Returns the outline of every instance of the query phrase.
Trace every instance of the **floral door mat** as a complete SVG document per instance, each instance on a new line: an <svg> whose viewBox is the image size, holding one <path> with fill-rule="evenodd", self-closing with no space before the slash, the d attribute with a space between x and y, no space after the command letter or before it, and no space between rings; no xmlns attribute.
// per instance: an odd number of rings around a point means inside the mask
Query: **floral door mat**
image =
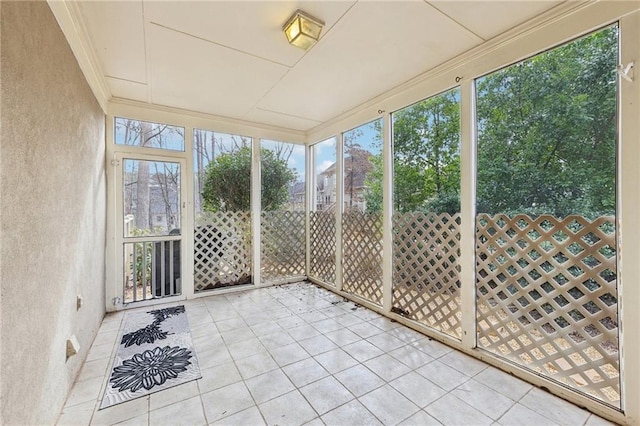
<svg viewBox="0 0 640 426"><path fill-rule="evenodd" d="M185 306L179 306L143 312L128 313L125 317L125 324L114 361L111 373L100 408L102 409L191 381L202 377L191 338Z"/></svg>

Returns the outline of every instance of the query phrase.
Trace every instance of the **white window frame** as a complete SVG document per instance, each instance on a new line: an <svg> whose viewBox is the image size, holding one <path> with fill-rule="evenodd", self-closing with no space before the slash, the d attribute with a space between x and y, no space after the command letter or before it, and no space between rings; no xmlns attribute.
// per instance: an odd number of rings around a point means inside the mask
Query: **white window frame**
<svg viewBox="0 0 640 426"><path fill-rule="evenodd" d="M522 378L535 385L547 387L551 392L609 419L621 423L640 422L640 362L640 308L640 237L640 193L637 189L640 179L640 123L640 7L636 1L604 2L566 2L515 29L511 30L456 58L306 133L279 129L194 113L189 115L165 108L149 108L146 104L112 100L108 106L107 129L107 171L113 154L113 115L149 121L164 122L185 127L185 159L188 171L192 169L192 144L193 128L254 137L254 149L260 138L290 142L316 143L336 135L338 150L336 157L339 172L342 168L342 132L382 117L384 146L390 146L391 138L389 113L459 85L461 87L461 212L462 218L461 263L463 326L465 330L475 330L475 245L473 227L475 215L475 150L476 145L474 79L613 23L619 22L621 64L635 63L631 73L633 81L620 80L619 89L619 116L618 216L620 235L618 257L620 326L622 413L512 365L496 362L475 349L475 333L464 333L462 342L448 341L441 335L422 330L427 335ZM113 281L112 264L113 210L109 201L107 255L107 284ZM253 227L259 229L259 175L253 179ZM342 244L337 244L336 288L332 291L341 292L341 264ZM183 236L186 245L194 238L187 219ZM385 166L385 189L389 191L391 175L389 166ZM192 179L188 178L183 184L187 194L193 194ZM185 267L183 291L194 286L185 280L192 268ZM185 265L193 264L193 249L185 254ZM113 182L108 172L108 200L112 199ZM193 217L193 208L188 197L185 217ZM385 304L382 313L399 321L404 321L388 311L389 305ZM254 255L259 252L259 240L254 242ZM388 236L385 240L385 252L390 253ZM342 203L342 193L337 193L338 203ZM341 235L339 219L336 232ZM388 199L385 203L385 211L389 210ZM389 262L385 260L385 270L389 269ZM112 310L107 296L107 309ZM307 166L307 173L314 169Z"/></svg>

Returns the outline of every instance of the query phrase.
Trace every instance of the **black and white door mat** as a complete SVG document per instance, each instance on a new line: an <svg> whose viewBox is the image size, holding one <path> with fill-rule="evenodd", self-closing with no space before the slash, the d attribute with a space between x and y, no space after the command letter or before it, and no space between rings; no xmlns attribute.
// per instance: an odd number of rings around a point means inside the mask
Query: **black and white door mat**
<svg viewBox="0 0 640 426"><path fill-rule="evenodd" d="M142 312L127 313L121 339L117 349L111 372L100 407L102 409L191 381L202 377L194 349L184 305Z"/></svg>

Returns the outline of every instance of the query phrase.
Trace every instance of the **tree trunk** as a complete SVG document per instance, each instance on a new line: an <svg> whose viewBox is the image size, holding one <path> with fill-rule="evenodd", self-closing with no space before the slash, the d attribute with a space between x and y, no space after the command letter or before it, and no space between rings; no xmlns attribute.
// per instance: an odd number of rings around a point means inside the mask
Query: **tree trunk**
<svg viewBox="0 0 640 426"><path fill-rule="evenodd" d="M136 217L135 215L136 227L139 229L149 229L149 216L150 218L149 201L150 196L149 191L150 176L149 173L149 162L140 160L138 164L136 204ZM152 130L150 124L143 121L140 122L141 128L141 146L147 146L149 137Z"/></svg>

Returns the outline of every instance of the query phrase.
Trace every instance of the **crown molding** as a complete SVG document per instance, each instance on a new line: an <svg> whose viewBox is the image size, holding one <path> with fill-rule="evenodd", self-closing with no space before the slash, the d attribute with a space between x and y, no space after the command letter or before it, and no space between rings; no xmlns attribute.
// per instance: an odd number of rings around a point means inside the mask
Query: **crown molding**
<svg viewBox="0 0 640 426"><path fill-rule="evenodd" d="M130 118L145 120L155 120L162 119L170 124L197 128L219 132L237 134L243 136L277 140L283 142L306 143L307 132L264 124L238 119L199 112L167 106L114 97L108 103L107 115L126 115Z"/></svg>
<svg viewBox="0 0 640 426"><path fill-rule="evenodd" d="M78 3L64 0L46 0L68 42L84 76L102 110L106 113L108 108L108 103L112 96L103 74L97 57L92 47L88 33L81 16Z"/></svg>

